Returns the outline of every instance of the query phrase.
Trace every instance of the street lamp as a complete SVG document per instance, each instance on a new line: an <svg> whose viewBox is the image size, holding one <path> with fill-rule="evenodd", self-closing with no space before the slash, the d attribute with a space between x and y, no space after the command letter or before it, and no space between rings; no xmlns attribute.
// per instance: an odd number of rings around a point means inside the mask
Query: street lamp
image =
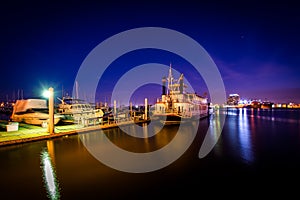
<svg viewBox="0 0 300 200"><path fill-rule="evenodd" d="M48 104L49 110L49 114L48 131L51 134L55 133L54 132L54 90L51 86L48 90L43 92L43 96L47 97L48 99L48 100L49 106Z"/></svg>

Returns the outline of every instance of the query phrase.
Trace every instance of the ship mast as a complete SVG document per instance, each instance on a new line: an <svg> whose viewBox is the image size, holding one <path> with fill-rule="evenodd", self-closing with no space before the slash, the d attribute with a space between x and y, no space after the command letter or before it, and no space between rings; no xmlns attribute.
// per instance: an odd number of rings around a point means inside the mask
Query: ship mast
<svg viewBox="0 0 300 200"><path fill-rule="evenodd" d="M75 96L76 94L75 98L78 99L79 99L78 86L78 81L76 81L75 84Z"/></svg>
<svg viewBox="0 0 300 200"><path fill-rule="evenodd" d="M171 92L172 83L173 79L172 72L171 62L170 65L168 79L168 96Z"/></svg>

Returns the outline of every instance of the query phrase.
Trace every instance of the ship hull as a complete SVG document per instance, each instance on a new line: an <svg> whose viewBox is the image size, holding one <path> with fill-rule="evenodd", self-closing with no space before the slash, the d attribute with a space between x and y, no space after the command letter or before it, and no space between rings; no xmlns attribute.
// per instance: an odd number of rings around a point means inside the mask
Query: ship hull
<svg viewBox="0 0 300 200"><path fill-rule="evenodd" d="M184 123L188 121L198 120L209 116L209 113L207 112L202 112L204 113L199 113L189 116L183 116L176 114L170 113L162 114L158 114L154 115L151 117L151 121L159 121L164 124L167 125L171 124L175 124Z"/></svg>
<svg viewBox="0 0 300 200"><path fill-rule="evenodd" d="M42 123L48 123L49 121L49 115L47 114L42 113L40 114L33 114L29 113L31 114L24 114L20 115L16 114L11 117L12 121L19 122L23 122L27 124L36 125L40 126L44 124ZM60 116L55 116L54 119L54 125L56 125L60 120L61 119Z"/></svg>
<svg viewBox="0 0 300 200"><path fill-rule="evenodd" d="M174 114L160 114L158 115L154 115L151 119L151 121L158 121L164 124L177 124L181 123L182 117L178 115Z"/></svg>

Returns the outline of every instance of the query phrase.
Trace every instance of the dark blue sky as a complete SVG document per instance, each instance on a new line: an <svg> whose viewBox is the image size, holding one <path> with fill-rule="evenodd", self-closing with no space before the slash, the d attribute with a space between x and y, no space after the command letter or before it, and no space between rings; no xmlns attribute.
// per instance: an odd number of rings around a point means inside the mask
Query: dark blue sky
<svg viewBox="0 0 300 200"><path fill-rule="evenodd" d="M241 97L266 99L278 102L300 102L300 46L300 14L297 5L287 1L267 3L248 1L227 1L215 3L211 1L195 2L187 1L126 1L122 2L72 1L22 1L18 3L14 2L0 6L0 23L1 27L0 38L0 64L1 68L0 95L1 99L17 97L17 91L22 89L25 98L39 96L43 87L53 86L59 97L62 89L71 93L77 71L85 58L91 50L104 40L120 32L134 28L151 26L169 28L183 33L194 39L205 48L215 62L221 73L227 93L239 93ZM111 65L101 83L105 86L97 95L102 101L109 96L109 92L122 73L134 66L149 62L156 62L169 65L170 61L175 68L182 71L191 79L193 74L188 63L174 55L169 53L150 50L142 52L138 51L125 55ZM195 90L201 94L207 91L206 87L199 79L199 87ZM154 95L160 95L160 89L157 85L157 91ZM145 90L140 89L139 92L144 95Z"/></svg>

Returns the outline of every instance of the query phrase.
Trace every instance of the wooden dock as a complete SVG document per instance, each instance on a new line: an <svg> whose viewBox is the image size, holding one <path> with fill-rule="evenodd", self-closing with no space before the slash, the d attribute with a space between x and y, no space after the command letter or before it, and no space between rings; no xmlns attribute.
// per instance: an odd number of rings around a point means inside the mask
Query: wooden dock
<svg viewBox="0 0 300 200"><path fill-rule="evenodd" d="M150 120L141 120L137 122L131 121L127 121L115 123L107 124L101 124L84 126L79 124L63 125L58 125L54 127L54 133L49 135L47 128L21 123L19 123L19 127L17 131L6 131L6 125L8 125L8 121L0 121L0 146L4 146L36 141L56 138L66 136L82 133L90 131L94 131L102 129L106 129L115 128L121 126L131 125L137 123L146 123Z"/></svg>

